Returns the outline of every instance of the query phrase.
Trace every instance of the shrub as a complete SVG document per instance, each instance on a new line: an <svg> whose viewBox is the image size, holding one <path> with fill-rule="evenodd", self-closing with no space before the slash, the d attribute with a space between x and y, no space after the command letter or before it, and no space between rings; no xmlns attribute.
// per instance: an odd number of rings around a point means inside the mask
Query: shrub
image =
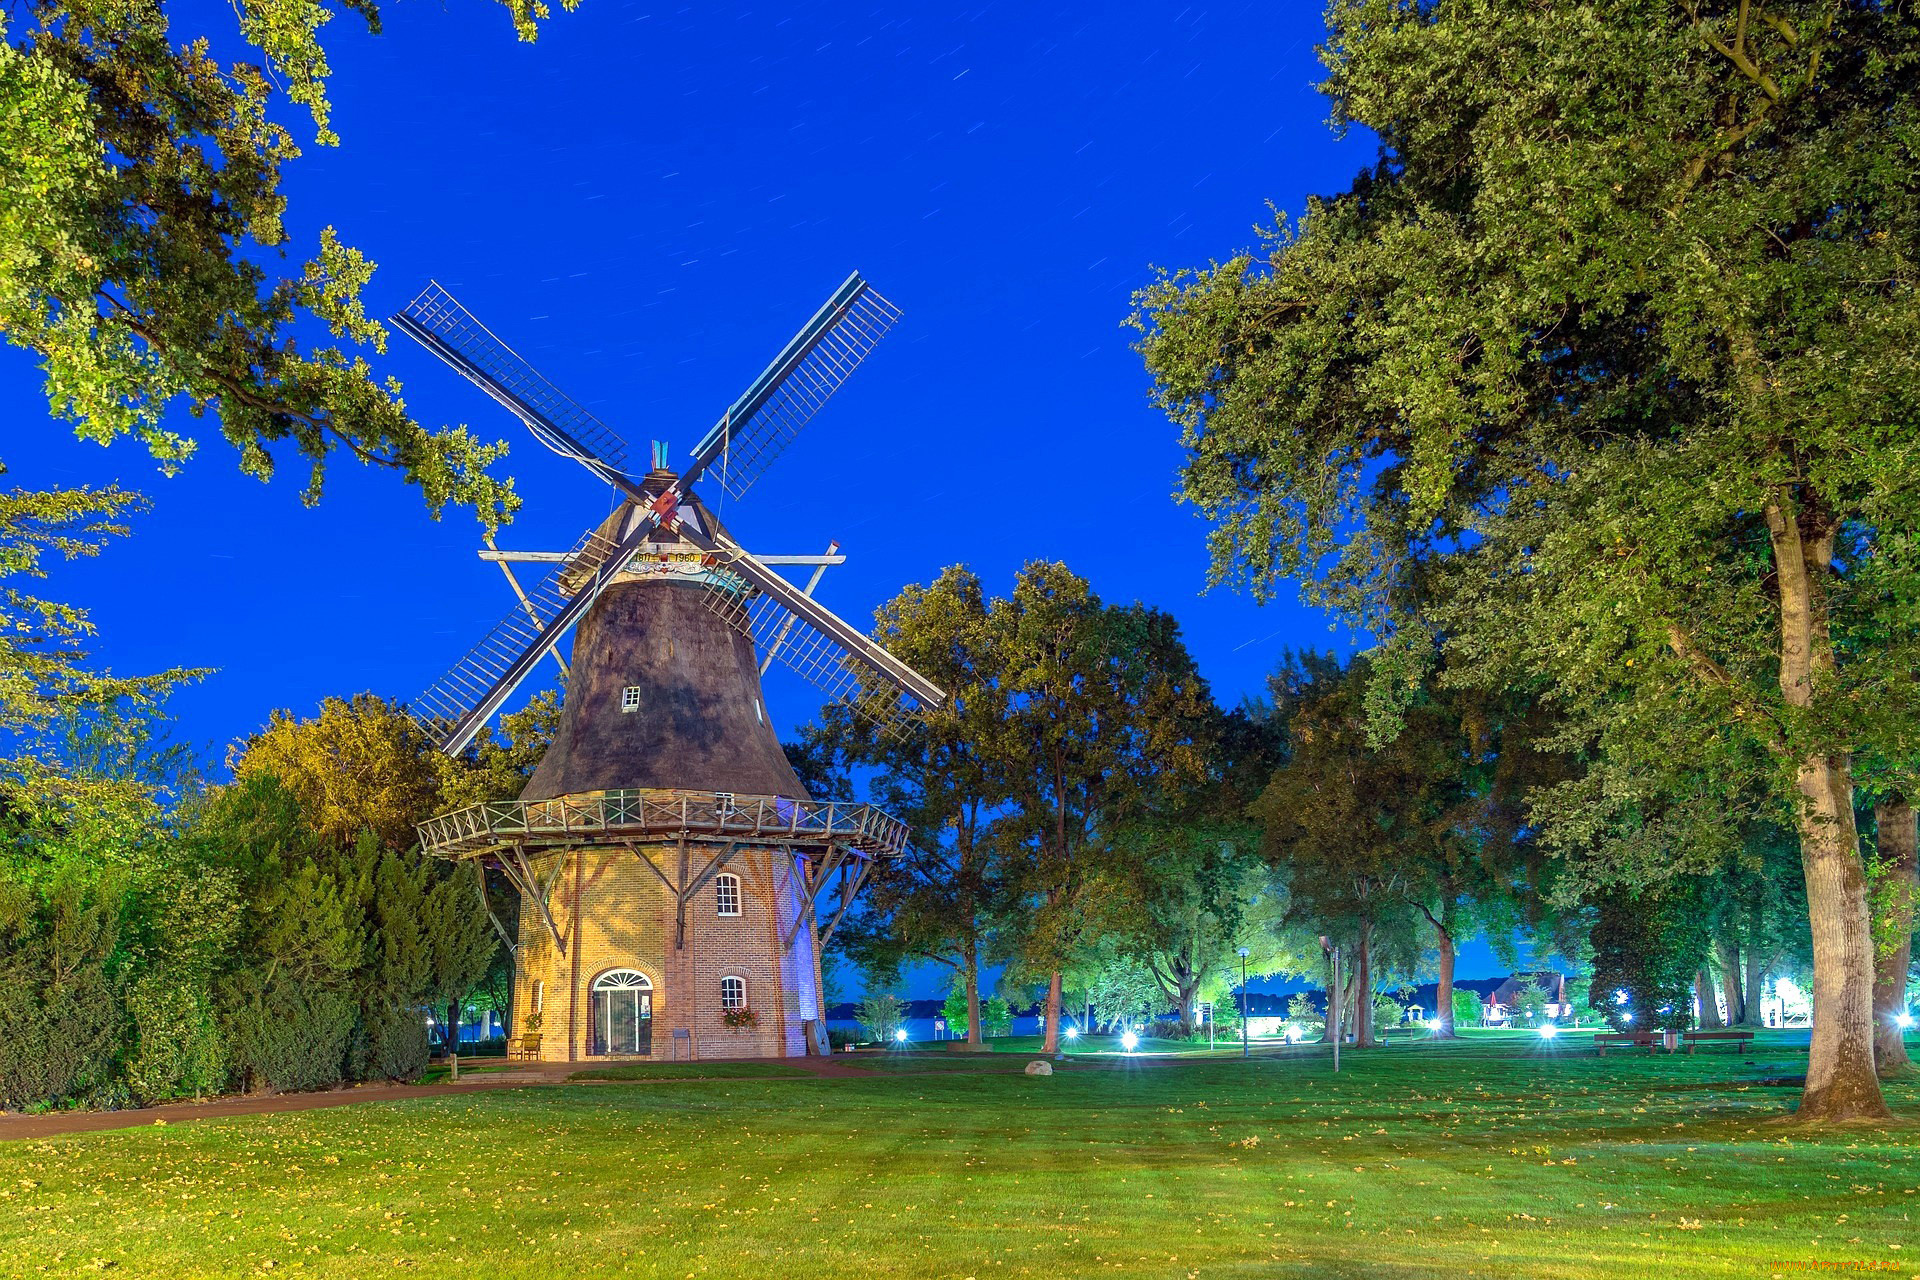
<svg viewBox="0 0 1920 1280"><path fill-rule="evenodd" d="M1483 1018L1484 1007L1478 994L1470 990L1457 989L1452 993L1453 1017L1456 1026L1479 1026Z"/></svg>
<svg viewBox="0 0 1920 1280"><path fill-rule="evenodd" d="M9 1109L51 1105L106 1094L111 1102L126 1021L122 1000L124 982L115 964L125 903L125 886L119 878L75 866L57 870L38 884L21 875L0 887L0 1106Z"/></svg>
<svg viewBox="0 0 1920 1280"><path fill-rule="evenodd" d="M983 1001L981 1009L982 1030L983 1036L1005 1036L1011 1034L1012 1014L1008 1003L1003 997L993 996Z"/></svg>
<svg viewBox="0 0 1920 1280"><path fill-rule="evenodd" d="M228 1003L225 1021L233 1066L242 1086L250 1090L296 1091L325 1088L342 1082L349 1039L354 1027L356 1010L351 996L338 990L313 989L298 981L284 978L262 979L256 972L243 973Z"/></svg>
<svg viewBox="0 0 1920 1280"><path fill-rule="evenodd" d="M134 1051L126 1065L126 1083L135 1096L145 1101L186 1096L203 1096L220 1091L228 1078L225 1045L218 1026L211 994L201 982L177 980L173 972L164 967L141 974L129 986L125 1002L134 1030Z"/></svg>

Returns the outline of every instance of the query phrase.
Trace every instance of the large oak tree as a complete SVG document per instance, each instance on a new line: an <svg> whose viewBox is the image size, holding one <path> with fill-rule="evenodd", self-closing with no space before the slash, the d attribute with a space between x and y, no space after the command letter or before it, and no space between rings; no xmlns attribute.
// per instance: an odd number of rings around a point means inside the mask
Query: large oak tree
<svg viewBox="0 0 1920 1280"><path fill-rule="evenodd" d="M1389 638L1382 691L1391 695L1438 628L1454 679L1545 688L1594 769L1550 813L1575 841L1634 825L1640 802L1688 784L1699 804L1759 783L1799 834L1814 950L1815 1023L1801 1117L1826 1121L1886 1114L1875 1073L1866 877L1855 831L1852 753L1906 751L1914 735L1920 491L1913 483L1920 413L1920 22L1910 5L1863 0L1634 0L1516 5L1495 0L1334 0L1325 55L1336 118L1376 132L1382 156L1353 186L1272 232L1264 252L1165 279L1142 297L1145 359L1192 452L1184 494L1213 519L1216 573L1268 593L1289 574Z"/></svg>

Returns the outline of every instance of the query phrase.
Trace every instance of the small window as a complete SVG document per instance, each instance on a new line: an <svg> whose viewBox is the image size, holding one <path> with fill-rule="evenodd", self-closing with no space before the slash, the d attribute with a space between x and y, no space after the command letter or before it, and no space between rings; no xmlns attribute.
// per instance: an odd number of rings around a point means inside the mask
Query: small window
<svg viewBox="0 0 1920 1280"><path fill-rule="evenodd" d="M537 1013L543 1011L544 981L536 978L531 985L531 995L532 1011Z"/></svg>
<svg viewBox="0 0 1920 1280"><path fill-rule="evenodd" d="M731 793L723 793L715 792L715 806L717 815L720 819L724 820L737 814L738 810L735 803L735 795Z"/></svg>
<svg viewBox="0 0 1920 1280"><path fill-rule="evenodd" d="M721 979L721 1006L724 1012L743 1010L746 1006L746 989L744 979L734 976L728 976Z"/></svg>
<svg viewBox="0 0 1920 1280"><path fill-rule="evenodd" d="M641 686L627 686L622 690L621 705L622 713L629 713L638 710L641 704Z"/></svg>
<svg viewBox="0 0 1920 1280"><path fill-rule="evenodd" d="M716 877L715 886L717 914L721 916L738 916L740 912L740 882L737 876L730 874L722 874Z"/></svg>

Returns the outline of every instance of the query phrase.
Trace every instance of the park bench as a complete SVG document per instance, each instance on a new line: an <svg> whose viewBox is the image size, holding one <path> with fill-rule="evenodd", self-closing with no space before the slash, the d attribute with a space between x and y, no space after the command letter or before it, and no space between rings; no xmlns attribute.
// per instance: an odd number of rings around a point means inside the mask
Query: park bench
<svg viewBox="0 0 1920 1280"><path fill-rule="evenodd" d="M1651 1051L1663 1040L1662 1033L1651 1031L1617 1032L1597 1033L1593 1038L1594 1045L1599 1056L1604 1057L1607 1047L1643 1047Z"/></svg>
<svg viewBox="0 0 1920 1280"><path fill-rule="evenodd" d="M508 1037L507 1049L509 1060L537 1058L542 1038L540 1033L534 1032Z"/></svg>
<svg viewBox="0 0 1920 1280"><path fill-rule="evenodd" d="M1726 1041L1734 1043L1738 1054L1745 1054L1748 1045L1754 1040L1754 1032L1747 1030L1729 1029L1731 1030L1702 1030L1685 1032L1682 1036L1688 1054L1692 1054L1696 1045L1702 1042Z"/></svg>

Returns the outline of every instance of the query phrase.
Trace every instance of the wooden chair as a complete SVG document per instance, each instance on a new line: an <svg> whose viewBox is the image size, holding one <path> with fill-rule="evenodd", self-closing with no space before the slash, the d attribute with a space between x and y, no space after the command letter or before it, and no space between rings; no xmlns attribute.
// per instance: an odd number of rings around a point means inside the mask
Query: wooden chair
<svg viewBox="0 0 1920 1280"><path fill-rule="evenodd" d="M540 1032L530 1032L508 1038L507 1046L508 1058L512 1060L528 1060L537 1059L542 1038Z"/></svg>

